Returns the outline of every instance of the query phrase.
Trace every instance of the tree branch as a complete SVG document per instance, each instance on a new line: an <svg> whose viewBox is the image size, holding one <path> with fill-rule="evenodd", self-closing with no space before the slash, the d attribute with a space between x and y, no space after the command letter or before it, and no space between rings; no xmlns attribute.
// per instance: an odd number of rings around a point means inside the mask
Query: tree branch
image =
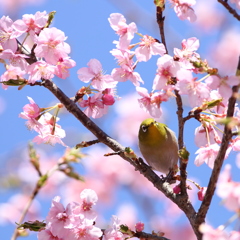
<svg viewBox="0 0 240 240"><path fill-rule="evenodd" d="M223 134L222 141L218 154L214 163L214 167L212 172L204 199L199 209L196 220L196 224L199 225L205 221L205 218L211 203L216 187L217 182L219 177L220 171L222 167L226 152L229 145L229 142L233 136L232 131L227 125L225 125ZM238 86L233 86L232 89L232 95L229 99L228 106L227 115L226 117L228 118L233 116L235 107L236 100L239 88L239 84ZM240 69L240 58L239 60L238 67L238 72Z"/></svg>
<svg viewBox="0 0 240 240"><path fill-rule="evenodd" d="M236 10L231 7L226 0L218 0L218 2L222 4L229 12L229 13L233 15L233 17L234 17L238 20L240 21L240 16L236 11Z"/></svg>
<svg viewBox="0 0 240 240"><path fill-rule="evenodd" d="M99 128L96 124L83 113L73 101L69 98L50 80L44 80L40 86L43 86L53 93L60 102L65 106L67 110L77 118L84 126L96 136L99 141L103 143L116 152L123 152L118 154L124 159L134 166L136 171L138 171L143 175L151 182L153 183L154 187L161 191L164 195L175 203L186 215L189 220L196 235L199 239L200 234L198 230L195 226L195 221L196 213L187 195L181 196L183 195L178 195L174 194L172 189L169 184L160 178L156 173L152 171L152 169L139 158L138 160L134 160L125 156L124 153L125 148Z"/></svg>
<svg viewBox="0 0 240 240"><path fill-rule="evenodd" d="M164 27L164 23L165 17L163 15L163 11L165 6L161 7L157 6L159 7L156 7L156 17L159 28L160 33L161 37L161 40L164 45L166 49L166 54L168 54L167 46L166 43L165 38Z"/></svg>
<svg viewBox="0 0 240 240"><path fill-rule="evenodd" d="M180 95L179 94L179 93L176 89L175 91L177 107L178 123L179 128L178 139L179 149L181 149L184 147L183 140L184 123L183 114L182 100ZM180 158L180 167L181 185L180 183L181 193L183 195L188 195L187 192L186 187L187 171L186 173L187 163Z"/></svg>

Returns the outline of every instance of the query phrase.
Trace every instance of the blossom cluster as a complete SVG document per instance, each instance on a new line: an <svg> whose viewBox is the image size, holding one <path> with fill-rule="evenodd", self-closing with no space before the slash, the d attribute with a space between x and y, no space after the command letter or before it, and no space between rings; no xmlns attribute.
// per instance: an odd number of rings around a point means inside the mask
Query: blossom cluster
<svg viewBox="0 0 240 240"><path fill-rule="evenodd" d="M200 45L199 40L194 37L182 40L182 49L173 48L174 56L167 55L164 45L152 37L147 35L142 35L141 43L130 44L137 30L135 23L126 24L126 20L122 14L115 13L110 15L109 21L111 26L119 36L119 40L114 42L117 47L110 52L118 61L120 68L114 68L111 74L114 80L121 81L131 80L136 87L136 91L142 97L137 100L141 108L155 118L159 118L162 114L161 103L168 101L171 97L175 97L175 91L182 96L186 95L189 101L189 105L193 108L192 113L196 111L200 112L198 119L201 125L195 130L195 142L199 149L195 154L198 154L195 160L195 164L199 166L205 162L211 168L213 168L214 160L218 153L221 141L222 131L222 125L219 124L226 116L228 101L232 93L232 86L240 84L240 76L221 76L216 69L209 67L206 60L202 60L197 51ZM145 87L140 87L140 83L144 83L139 73L134 71L138 62L147 61L154 55L158 55L156 75L153 81L152 90L150 94ZM232 150L239 151L240 138L237 137L230 143L225 159ZM234 120L237 124L240 120L239 108L236 105L235 110ZM236 123L233 130L238 131L238 126ZM198 79L199 74L205 74L205 76ZM133 62L133 57L136 57L137 62ZM133 52L134 46L136 48Z"/></svg>
<svg viewBox="0 0 240 240"><path fill-rule="evenodd" d="M45 110L51 110L55 108L59 109L62 108L62 104L58 104L53 107L48 109L42 108L39 107L31 97L28 97L30 104L26 104L23 108L23 112L20 113L19 116L20 117L27 120L26 125L28 129L36 131L39 134L31 141L38 143L38 144L43 143L54 145L57 143L61 144L64 146L66 146L62 140L61 139L65 137L65 130L61 128L60 124L55 123L60 119L58 117L54 116Z"/></svg>
<svg viewBox="0 0 240 240"><path fill-rule="evenodd" d="M110 225L104 230L104 236L101 229L95 226L95 222L97 218L97 213L91 208L97 203L98 199L97 195L95 191L91 189L84 189L80 195L81 203L72 202L68 204L66 208L60 203L60 196L55 197L52 201L52 205L48 214L46 218L46 227L38 232L38 240L63 240L67 239L78 240L97 240L103 235L103 240L108 240L117 239L121 240L125 239L130 236L120 231L120 220L116 216L112 216L112 220ZM139 222L136 225L136 231L142 231L144 228L144 224Z"/></svg>
<svg viewBox="0 0 240 240"><path fill-rule="evenodd" d="M27 83L33 84L37 81L43 79L51 79L55 76L65 79L69 76L69 68L75 67L76 63L69 56L71 49L69 45L65 41L67 38L62 31L54 27L49 27L50 14L47 14L45 10L44 12L37 12L35 15L31 14L26 14L22 16L22 19L19 19L14 22L7 16L3 16L0 20L0 55L1 61L5 63L6 71L1 77L2 87L7 90L9 80L14 80L25 79ZM31 58L34 54L35 58L35 62L31 62Z"/></svg>

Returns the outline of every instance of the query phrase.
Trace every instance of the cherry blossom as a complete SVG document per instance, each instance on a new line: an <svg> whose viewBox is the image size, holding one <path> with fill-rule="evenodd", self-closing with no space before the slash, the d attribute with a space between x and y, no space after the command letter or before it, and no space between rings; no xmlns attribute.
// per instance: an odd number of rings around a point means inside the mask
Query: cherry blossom
<svg viewBox="0 0 240 240"><path fill-rule="evenodd" d="M140 42L139 47L137 47L135 51L136 57L139 62L144 61L146 62L147 61L151 58L152 55L159 55L163 56L166 52L165 46L161 43L157 42L155 39L150 36L146 35L144 35Z"/></svg>
<svg viewBox="0 0 240 240"><path fill-rule="evenodd" d="M140 222L137 222L135 226L136 231L138 232L142 232L144 229L144 223Z"/></svg>
<svg viewBox="0 0 240 240"><path fill-rule="evenodd" d="M196 1L194 0L170 0L170 1L174 6L174 10L179 18L179 19L184 20L186 19L192 22L196 21L197 18L194 11L191 6L195 5L196 3Z"/></svg>
<svg viewBox="0 0 240 240"><path fill-rule="evenodd" d="M142 95L142 98L137 100L139 101L140 107L144 109L144 111L148 112L151 116L155 118L159 118L162 114L162 109L161 111L160 105L163 101L167 101L169 97L166 93L162 92L148 93L147 89L140 87L136 87L136 90L141 97Z"/></svg>
<svg viewBox="0 0 240 240"><path fill-rule="evenodd" d="M226 208L231 211L238 212L240 207L240 184L239 182L235 182L232 180L231 173L231 165L227 164L224 168L222 173L220 175L217 186L217 195L223 199L223 203Z"/></svg>
<svg viewBox="0 0 240 240"><path fill-rule="evenodd" d="M182 70L178 72L177 79L179 80L177 83L176 87L179 91L179 94L183 94L181 95L187 94L189 99L190 106L194 107L203 105L202 104L202 103L210 98L210 90L208 86L203 82L201 81L197 81L197 79L192 77L190 72L186 70L180 69Z"/></svg>
<svg viewBox="0 0 240 240"><path fill-rule="evenodd" d="M200 229L199 229L203 234L203 238L201 239L206 240L220 240L218 239L225 240L229 240L229 238L228 234L224 231L220 227L216 229L214 229L209 225L205 223L204 223L200 225Z"/></svg>
<svg viewBox="0 0 240 240"><path fill-rule="evenodd" d="M13 26L12 28L13 23L12 19L11 19L7 16L8 17L4 16L0 19L0 46L2 46L4 50L7 49L11 49L15 54L15 52L17 49L17 42L15 38L18 37L18 33L17 35L13 28Z"/></svg>
<svg viewBox="0 0 240 240"><path fill-rule="evenodd" d="M192 63L192 62L196 62L200 58L199 54L194 51L198 50L200 44L198 39L195 37L190 37L192 38L184 39L181 44L182 45L182 49L174 48L174 53L175 55L181 63L181 66L185 68L186 69L193 69L195 68Z"/></svg>
<svg viewBox="0 0 240 240"><path fill-rule="evenodd" d="M214 162L219 151L219 145L215 143L213 144L205 146L207 147L202 147L197 150L195 153L199 155L196 157L194 162L196 166L200 166L201 165L205 162L210 168L213 168L214 164Z"/></svg>
<svg viewBox="0 0 240 240"><path fill-rule="evenodd" d="M20 79L23 79L24 81L24 77L26 73L27 72L23 71L20 67L15 67L11 65L8 65L7 68L7 70L2 74L0 78L1 82L4 82L10 80L16 80L16 81ZM2 83L2 88L6 90L8 87L9 86L5 85Z"/></svg>
<svg viewBox="0 0 240 240"><path fill-rule="evenodd" d="M133 22L128 25L125 18L122 14L118 13L112 13L108 19L110 25L114 31L118 34L120 38L119 41L119 45L120 49L124 50L127 49L130 43L134 36L134 32L135 34L137 32L137 28L135 23L133 23Z"/></svg>
<svg viewBox="0 0 240 240"><path fill-rule="evenodd" d="M62 237L54 236L52 232L50 227L46 227L48 228L41 230L38 234L38 240L64 240L64 238Z"/></svg>
<svg viewBox="0 0 240 240"><path fill-rule="evenodd" d="M154 79L153 86L153 90L169 89L168 88L172 81L172 78L176 77L177 71L179 71L180 67L180 65L176 62L173 59L170 55L165 54L164 56L159 58L157 62L157 66L158 66L156 77ZM171 85L170 88L172 87Z"/></svg>
<svg viewBox="0 0 240 240"><path fill-rule="evenodd" d="M86 83L90 81L92 86L100 91L101 91L107 88L112 88L116 86L117 82L110 76L112 75L104 75L103 72L101 63L96 59L92 59L87 63L88 67L84 67L78 70L78 78L82 81Z"/></svg>
<svg viewBox="0 0 240 240"><path fill-rule="evenodd" d="M107 227L104 232L103 239L104 240L112 240L114 239L123 240L127 237L125 236L124 235L124 234L119 231L120 227L120 221L118 217L116 216L112 216L111 222L110 226Z"/></svg>
<svg viewBox="0 0 240 240"><path fill-rule="evenodd" d="M66 146L62 140L60 140L66 136L64 128L63 130L60 125L56 123L58 120L58 118L56 118L49 113L44 113L39 120L39 121L42 125L43 126L39 129L34 129L40 134L34 138L33 141L39 144L44 143L52 145L54 145L57 143L58 143L66 147Z"/></svg>
<svg viewBox="0 0 240 240"><path fill-rule="evenodd" d="M240 78L237 76L227 76L222 78L216 75L212 75L205 80L205 81L208 87L212 89L218 89L219 94L225 99L229 99L232 93L232 89L231 86L236 85L238 85L240 82Z"/></svg>
<svg viewBox="0 0 240 240"><path fill-rule="evenodd" d="M114 104L115 102L115 93L113 89L109 88L105 89L102 93L103 93L102 100L102 101L104 105L108 105L109 106Z"/></svg>
<svg viewBox="0 0 240 240"><path fill-rule="evenodd" d="M201 201L203 201L204 198L207 190L207 187L201 187L197 194L198 195L198 199Z"/></svg>
<svg viewBox="0 0 240 240"><path fill-rule="evenodd" d="M207 122L208 121L204 121L200 126L195 129L195 144L199 147L205 146L207 144L221 143L221 139L220 137L221 135L215 130L213 125L212 124Z"/></svg>
<svg viewBox="0 0 240 240"><path fill-rule="evenodd" d="M70 76L69 72L69 68L71 68L75 66L76 64L76 62L68 57L66 58L60 58L56 64L56 67L54 69L54 74L60 78L65 79Z"/></svg>
<svg viewBox="0 0 240 240"><path fill-rule="evenodd" d="M77 240L99 240L99 239L102 235L103 234L100 228L96 227L90 223L85 218L79 225L75 227L69 232L68 239Z"/></svg>
<svg viewBox="0 0 240 240"><path fill-rule="evenodd" d="M48 63L52 64L56 64L60 58L64 58L67 57L70 52L70 46L66 43L64 42L67 38L64 33L60 30L54 27L50 28L45 28L41 31L39 35L34 38L35 41L37 45L34 51L37 57L43 57Z"/></svg>
<svg viewBox="0 0 240 240"><path fill-rule="evenodd" d="M29 57L24 54L14 53L11 49L7 49L3 51L0 54L0 58L3 59L8 59L10 64L15 67L20 67L22 71L23 70L26 71L28 65L26 61L26 57L27 58Z"/></svg>
<svg viewBox="0 0 240 240"><path fill-rule="evenodd" d="M95 118L99 118L103 116L103 115L107 113L108 107L106 104L105 106L102 100L102 93L98 93L91 96L89 96L87 100L83 100L79 103L80 107L87 107L84 111L84 112L87 116Z"/></svg>
<svg viewBox="0 0 240 240"><path fill-rule="evenodd" d="M239 10L240 8L240 0L230 0L231 3L236 4L236 6Z"/></svg>
<svg viewBox="0 0 240 240"><path fill-rule="evenodd" d="M33 38L36 33L38 35L42 29L43 29L46 24L48 19L48 15L46 11L40 12L39 11L34 14L24 14L22 17L22 19L16 20L13 25L13 28L18 32L21 34L25 33L29 33L32 38Z"/></svg>
<svg viewBox="0 0 240 240"><path fill-rule="evenodd" d="M29 120L26 123L27 126L30 130L35 129L42 127L41 123L39 123L37 119L40 117L41 109L39 107L31 97L27 97L30 103L31 104L26 104L23 108L23 113L22 111L19 115L19 117Z"/></svg>
<svg viewBox="0 0 240 240"><path fill-rule="evenodd" d="M38 61L28 66L29 79L29 83L34 83L38 80L45 79L52 79L54 76L55 68L53 65L49 64L44 61Z"/></svg>
<svg viewBox="0 0 240 240"><path fill-rule="evenodd" d="M111 76L112 76L114 80L121 82L126 82L124 81L130 80L135 86L139 86L141 84L139 83L144 83L139 73L133 71L132 67L125 66L124 68L116 68L112 70Z"/></svg>

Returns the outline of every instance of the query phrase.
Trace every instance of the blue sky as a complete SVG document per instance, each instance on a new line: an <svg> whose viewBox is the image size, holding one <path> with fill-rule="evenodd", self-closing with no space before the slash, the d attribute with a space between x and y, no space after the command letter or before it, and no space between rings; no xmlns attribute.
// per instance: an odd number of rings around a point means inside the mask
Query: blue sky
<svg viewBox="0 0 240 240"><path fill-rule="evenodd" d="M15 19L20 18L22 14L33 14L37 11L56 11L56 13L53 25L65 32L68 37L67 41L71 46L71 58L77 62L76 67L72 69L70 78L65 80L55 79L55 81L62 90L69 96L74 96L76 90L80 88L82 84L79 80L76 73L79 68L85 67L89 60L93 58L100 60L106 73L110 74L112 69L117 66L113 56L108 52L114 48L113 40L117 40L117 36L110 27L107 19L111 13L118 12L122 13L127 19L128 24L133 21L137 24L139 33L147 34L159 39L158 27L155 21L155 8L152 1L139 0L137 1L96 0L92 1L70 0L52 0L43 2L37 6L23 6L17 10L12 18ZM26 96L32 97L41 106L49 105L50 102L54 102L55 98L45 89L38 87L26 87L19 91L15 88L9 88L7 91L1 90L0 95L0 100L5 104L5 108L0 117L1 121L0 128L1 135L0 154L0 166L5 164L9 156L14 153L16 149L24 148L27 142L33 138L35 134L27 130L22 119L18 118L18 114L22 111L22 107L28 103ZM216 29L216 31L206 34L202 34L200 29L186 21L182 21L177 18L172 8L171 9L168 4L166 12L166 40L168 44L169 52L171 54L174 46L180 48L182 40L194 36L199 37L201 46L198 52L205 58L209 51L210 47L216 44L222 33ZM198 180L202 185L206 187L211 170L205 165L198 168L193 164L197 148L194 144L194 131L198 123L193 119L187 122L185 132L185 143L188 149L191 153L188 171L191 177ZM209 210L208 219L215 227L225 222L232 215L220 206L220 199L215 197L210 212ZM155 75L157 57L146 63L140 63L137 69L145 82L144 86L151 92L152 81ZM80 136L85 130L73 117L66 114L62 117L63 119L62 123L66 130L68 137L66 138L67 144L74 147L76 136L72 139L67 133L74 132ZM177 132L176 106L173 98L173 100L163 106L167 111L169 127ZM120 83L118 89L118 95L124 98L124 95L133 93L135 88L130 81L125 83ZM110 121L113 126L116 114L113 109L107 118L96 120L104 129L109 134L106 121ZM239 170L235 166L235 153L227 161L234 165L234 178L239 181ZM8 192L3 190L0 196L0 203L6 201L14 191ZM12 228L8 226L5 228L3 240L10 238ZM56 148L46 147L46 151L58 150L61 154L64 149L60 146L56 146ZM236 22L229 17L228 23L234 26ZM185 116L191 108L185 107ZM216 217L216 212L222 211L220 215ZM34 237L29 237L29 239L37 239ZM225 11L220 8L221 13ZM0 174L4 172L3 167ZM0 70L4 70L1 65Z"/></svg>

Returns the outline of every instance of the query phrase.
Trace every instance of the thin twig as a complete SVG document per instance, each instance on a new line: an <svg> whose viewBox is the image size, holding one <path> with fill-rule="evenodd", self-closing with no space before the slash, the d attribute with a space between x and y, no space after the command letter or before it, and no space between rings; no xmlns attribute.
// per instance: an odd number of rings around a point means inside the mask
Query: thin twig
<svg viewBox="0 0 240 240"><path fill-rule="evenodd" d="M168 52L165 38L164 27L164 23L165 17L163 15L164 6L162 7L158 7L160 6L156 7L156 17L159 28L160 33L161 37L161 40L164 45L166 50L166 54L168 54Z"/></svg>
<svg viewBox="0 0 240 240"><path fill-rule="evenodd" d="M236 11L236 10L231 7L226 0L218 0L218 2L222 4L229 12L229 13L233 15L233 17L234 17L238 20L240 21L240 16Z"/></svg>
<svg viewBox="0 0 240 240"><path fill-rule="evenodd" d="M177 107L178 123L179 128L178 139L179 149L181 149L184 147L183 140L184 123L183 114L182 100L180 95L179 94L179 93L176 89L175 91ZM186 170L187 166L187 163L180 158L180 167L181 185L180 183L181 193L183 195L187 195L186 184L187 174Z"/></svg>
<svg viewBox="0 0 240 240"><path fill-rule="evenodd" d="M40 187L37 183L35 187L35 188L29 200L26 205L18 222L18 224L20 224L22 223L27 214L30 207L31 206L34 199L38 193L40 189ZM11 238L11 240L16 240L16 239L18 236L18 225L17 225L15 229Z"/></svg>

